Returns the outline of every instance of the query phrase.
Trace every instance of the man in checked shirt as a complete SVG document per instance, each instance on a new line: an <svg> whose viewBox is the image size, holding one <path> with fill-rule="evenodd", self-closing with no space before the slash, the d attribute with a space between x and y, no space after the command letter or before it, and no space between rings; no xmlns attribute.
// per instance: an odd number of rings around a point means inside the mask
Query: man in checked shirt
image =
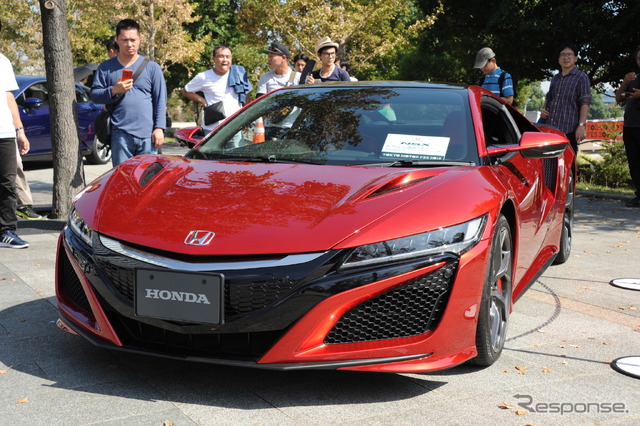
<svg viewBox="0 0 640 426"><path fill-rule="evenodd" d="M585 126L591 101L590 81L587 75L575 67L578 59L578 50L574 45L567 43L560 46L558 50L558 60L561 68L560 72L553 76L546 98L545 106L539 115L546 120L546 124L554 126L565 133L576 153L578 149L578 144L585 138L586 130Z"/></svg>

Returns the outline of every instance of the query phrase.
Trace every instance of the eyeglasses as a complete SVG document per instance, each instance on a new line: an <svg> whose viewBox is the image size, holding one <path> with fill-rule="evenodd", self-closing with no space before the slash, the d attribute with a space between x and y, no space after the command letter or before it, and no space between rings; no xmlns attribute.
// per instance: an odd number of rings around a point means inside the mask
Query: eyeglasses
<svg viewBox="0 0 640 426"><path fill-rule="evenodd" d="M325 56L330 57L334 57L336 56L336 52L322 52L322 55Z"/></svg>
<svg viewBox="0 0 640 426"><path fill-rule="evenodd" d="M574 53L560 53L559 57L564 58L569 58L574 56Z"/></svg>

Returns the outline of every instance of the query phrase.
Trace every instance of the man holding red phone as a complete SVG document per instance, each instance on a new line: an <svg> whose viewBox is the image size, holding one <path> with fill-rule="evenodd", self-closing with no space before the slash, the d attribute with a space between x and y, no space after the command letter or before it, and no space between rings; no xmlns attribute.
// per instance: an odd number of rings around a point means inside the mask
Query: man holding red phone
<svg viewBox="0 0 640 426"><path fill-rule="evenodd" d="M160 66L156 62L149 61L138 53L140 45L140 28L136 20L126 19L117 23L115 40L119 48L117 56L102 62L95 74L91 94L93 102L105 104L111 112L111 137L112 163L114 167L134 156L144 154L156 154L164 141L164 131L166 127L166 100L167 96L166 85Z"/></svg>

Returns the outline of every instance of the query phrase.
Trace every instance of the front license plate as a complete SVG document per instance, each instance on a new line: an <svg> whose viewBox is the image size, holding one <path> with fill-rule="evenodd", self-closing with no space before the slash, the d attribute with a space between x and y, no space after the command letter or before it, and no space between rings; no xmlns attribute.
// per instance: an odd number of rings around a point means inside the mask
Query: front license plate
<svg viewBox="0 0 640 426"><path fill-rule="evenodd" d="M135 312L136 316L189 322L213 324L219 325L223 323L223 275L155 270L137 269L135 285Z"/></svg>

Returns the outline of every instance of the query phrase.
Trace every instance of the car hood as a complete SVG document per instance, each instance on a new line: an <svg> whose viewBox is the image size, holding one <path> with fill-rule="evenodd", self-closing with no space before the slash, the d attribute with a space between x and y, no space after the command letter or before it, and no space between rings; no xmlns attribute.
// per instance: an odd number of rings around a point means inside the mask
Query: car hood
<svg viewBox="0 0 640 426"><path fill-rule="evenodd" d="M426 193L472 168L467 167L420 169L304 165L300 164L217 162L165 156L141 156L128 161L88 186L76 200L76 208L91 228L100 233L133 244L186 254L219 255L298 253L328 250ZM216 234L208 245L200 246L184 244L191 231L208 231Z"/></svg>

